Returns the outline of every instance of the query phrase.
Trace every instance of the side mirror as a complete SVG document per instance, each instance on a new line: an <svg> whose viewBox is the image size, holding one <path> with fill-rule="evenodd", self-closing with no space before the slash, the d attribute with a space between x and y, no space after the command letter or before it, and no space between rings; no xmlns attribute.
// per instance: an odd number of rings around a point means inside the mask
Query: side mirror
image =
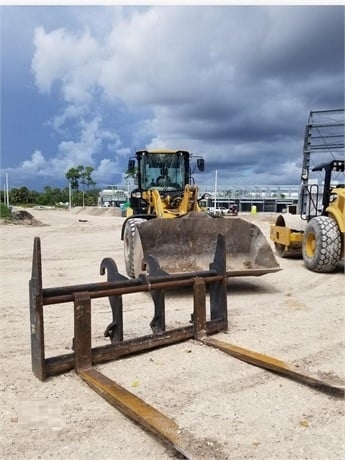
<svg viewBox="0 0 345 460"><path fill-rule="evenodd" d="M203 158L199 158L198 160L197 158L197 166L200 171L203 172L205 168L205 162Z"/></svg>
<svg viewBox="0 0 345 460"><path fill-rule="evenodd" d="M129 172L133 172L135 167L135 160L131 159L128 162L128 170Z"/></svg>
<svg viewBox="0 0 345 460"><path fill-rule="evenodd" d="M302 181L303 180L307 180L308 178L308 170L307 168L303 168L301 176Z"/></svg>

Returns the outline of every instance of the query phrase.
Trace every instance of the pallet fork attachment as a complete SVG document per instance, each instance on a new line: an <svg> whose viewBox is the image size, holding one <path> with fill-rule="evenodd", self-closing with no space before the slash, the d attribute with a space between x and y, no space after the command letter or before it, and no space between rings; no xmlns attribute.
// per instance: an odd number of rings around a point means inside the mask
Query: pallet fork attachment
<svg viewBox="0 0 345 460"><path fill-rule="evenodd" d="M218 235L214 258L207 271L187 273L169 274L161 270L158 261L149 255L143 262L148 268L148 275L141 275L137 278L130 279L120 274L114 261L109 258L103 259L100 268L101 275L107 271L108 282L102 282L43 289L42 283L41 241L37 236L34 240L32 274L29 284L30 298L31 348L32 369L35 376L41 380L73 369L94 390L116 408L167 443L186 458L196 459L202 443L202 451L212 456L211 446L182 429L171 419L97 370L92 366L140 352L146 351L192 339L217 349L249 363L294 379L336 396L344 396L344 387L336 386L305 373L282 361L228 343L208 336L228 329L227 295L227 284L224 236ZM69 302L74 303L74 333L72 353L46 358L45 353L43 306ZM154 305L154 315L150 325L153 333L145 336L124 340L122 310L122 295L135 292L150 292ZM193 287L193 311L189 325L169 330L165 323L165 292L185 286ZM91 336L91 299L108 297L113 315L112 321L107 327L104 334L112 343L92 348ZM209 293L209 321L206 314L206 286Z"/></svg>
<svg viewBox="0 0 345 460"><path fill-rule="evenodd" d="M206 337L201 341L205 344L220 350L240 360L276 373L309 386L313 387L318 390L343 399L345 390L345 382L340 386L328 381L321 380L317 375L313 375L302 370L298 367L273 357L237 346L211 337Z"/></svg>
<svg viewBox="0 0 345 460"><path fill-rule="evenodd" d="M101 262L101 273L105 267L113 269L108 271L108 282L103 282L43 289L42 282L41 243L37 236L34 241L32 276L29 284L30 302L32 369L35 376L42 380L48 377L77 368L78 363L82 356L87 356L91 364L98 364L132 354L195 338L225 330L228 326L227 305L227 280L225 274L224 249L224 239L219 235L214 260L210 265L210 270L201 272L185 273L170 275L160 270L158 262L148 257L144 262L149 266L149 276L143 275L134 279L130 279L118 273L115 262ZM75 311L74 324L75 329L74 346L74 353L45 358L43 314L43 306L73 302ZM154 304L154 316L151 322L152 334L123 341L122 306L122 295L136 292L151 292ZM165 291L188 286L193 287L193 299L194 307L191 324L183 327L167 330L165 322ZM112 343L102 346L91 348L91 299L109 297L113 315L113 320L106 329L105 336L109 336ZM206 321L206 285L209 285L210 309L210 319ZM78 310L84 311L82 316Z"/></svg>

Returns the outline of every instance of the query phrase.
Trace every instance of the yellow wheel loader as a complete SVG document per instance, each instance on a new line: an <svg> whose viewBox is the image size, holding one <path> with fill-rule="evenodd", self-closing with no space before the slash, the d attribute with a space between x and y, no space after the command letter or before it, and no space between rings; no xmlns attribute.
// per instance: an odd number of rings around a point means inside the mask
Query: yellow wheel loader
<svg viewBox="0 0 345 460"><path fill-rule="evenodd" d="M274 244L278 255L284 258L295 257L302 257L307 268L313 272L329 273L335 270L340 260L344 258L345 246L344 242L345 228L345 195L344 160L336 160L326 161L310 169L311 153L315 152L319 156L321 150L331 151L332 156L344 149L344 120L330 121L334 115L343 117L344 109L333 111L327 111L311 112L306 128L305 135L301 184L299 202L296 214L288 213L279 215L270 229L270 237ZM314 179L310 180L311 172L322 173L321 183L316 183ZM327 119L321 123L313 120L321 115Z"/></svg>
<svg viewBox="0 0 345 460"><path fill-rule="evenodd" d="M156 257L161 272L170 273L196 272L208 269L208 262L216 247L218 234L224 235L226 248L226 266L227 276L257 276L281 270L270 245L260 229L255 225L238 217L229 219L213 217L201 207L201 203L205 202L206 196L199 197L199 192L192 176L192 161L196 160L194 170L204 171L204 158L194 156L187 151L181 150L174 151L170 150L148 151L142 150L136 152L136 156L130 159L128 165L128 173L136 176L137 186L131 193L130 200L131 215L124 220L120 237L124 242L124 253L126 270L129 277L134 278L147 271L143 260L149 256Z"/></svg>

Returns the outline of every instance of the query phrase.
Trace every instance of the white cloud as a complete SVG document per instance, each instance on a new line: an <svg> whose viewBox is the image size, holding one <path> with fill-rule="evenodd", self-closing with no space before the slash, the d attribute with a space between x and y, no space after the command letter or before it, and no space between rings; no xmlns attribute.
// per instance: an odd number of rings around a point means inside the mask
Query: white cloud
<svg viewBox="0 0 345 460"><path fill-rule="evenodd" d="M10 168L9 170L15 176L19 174L26 178L33 178L39 176L61 181L65 181L65 174L71 168L80 165L94 167L93 177L98 181L102 181L110 182L116 172L118 173L120 168L118 161L105 158L98 163L96 157L101 147L103 134L100 128L100 119L96 117L92 120L88 122L82 120L80 124L80 137L79 141L63 141L59 144L57 153L47 158L41 151L37 150L32 154L30 159L23 161L18 168ZM123 156L123 150L119 148L119 156ZM115 150L115 146L120 147L120 144L114 144L114 154ZM106 133L106 137L112 137L110 133Z"/></svg>
<svg viewBox="0 0 345 460"><path fill-rule="evenodd" d="M45 92L50 92L54 83L57 82L61 85L62 94L67 102L78 103L86 103L90 102L94 85L97 80L99 70L100 48L95 39L86 31L78 35L74 34L61 28L48 33L42 27L38 27L35 32L35 37L34 42L36 47L36 51L32 61L32 69L36 79L36 83L40 91Z"/></svg>
<svg viewBox="0 0 345 460"><path fill-rule="evenodd" d="M71 121L73 122L75 119L79 119L89 112L85 105L74 105L70 104L65 107L62 114L56 115L53 118L50 123L52 127L57 133L62 134L65 132L66 125Z"/></svg>
<svg viewBox="0 0 345 460"><path fill-rule="evenodd" d="M118 161L113 161L109 159L103 159L100 163L97 168L93 173L92 175L97 183L102 183L107 185L111 185L111 182L116 172L122 171L122 168L120 166Z"/></svg>
<svg viewBox="0 0 345 460"><path fill-rule="evenodd" d="M196 98L204 98L211 89L215 97L234 81L235 74L243 63L249 61L248 48L257 48L261 36L265 33L266 17L258 8L234 8L229 15L225 7L206 8L202 7L155 7L134 12L131 16L116 17L112 31L103 40L99 40L86 31L78 34L64 29L58 29L48 33L41 27L36 30L35 38L36 52L32 62L32 67L38 87L43 91L50 91L54 82L59 82L64 98L68 101L84 101L88 92L97 85L110 98L119 98L132 105L140 104L193 103ZM247 26L256 25L249 35L246 27L238 27L239 23L244 21Z"/></svg>
<svg viewBox="0 0 345 460"><path fill-rule="evenodd" d="M32 154L32 155L30 160L26 160L22 162L21 168L25 171L27 172L31 172L35 173L36 172L40 173L39 172L45 169L46 165L46 161L41 151L37 150Z"/></svg>

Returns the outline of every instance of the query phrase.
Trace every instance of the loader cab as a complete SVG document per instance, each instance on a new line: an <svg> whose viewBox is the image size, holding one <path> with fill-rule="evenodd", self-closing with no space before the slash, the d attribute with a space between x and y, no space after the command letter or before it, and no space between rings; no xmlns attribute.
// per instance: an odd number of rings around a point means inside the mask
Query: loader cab
<svg viewBox="0 0 345 460"><path fill-rule="evenodd" d="M170 196L172 200L178 197L182 197L187 184L193 184L194 182L192 175L191 162L191 155L188 151L182 150L154 150L150 151L146 150L141 150L136 152L136 157L130 159L128 165L128 172L136 176L137 182L137 188L132 191L130 201L134 214L145 214L148 208L151 199L150 192L154 190L158 191L162 198ZM196 160L195 170L204 171L204 159L199 156Z"/></svg>
<svg viewBox="0 0 345 460"><path fill-rule="evenodd" d="M134 173L137 160L137 181L139 191L145 191L155 188L161 191L171 191L178 190L183 191L186 185L194 182L192 177L191 162L191 154L187 151L180 150L174 151L165 150L153 151L142 150L136 152L136 158L130 158L128 165L128 171ZM196 168L203 173L205 167L203 158L200 157L196 159Z"/></svg>
<svg viewBox="0 0 345 460"><path fill-rule="evenodd" d="M143 191L154 189L156 189L162 192L166 191L171 192L184 190L185 186L188 182L189 172L189 153L184 151L169 152L141 151L137 152L138 170L138 181L139 189Z"/></svg>

